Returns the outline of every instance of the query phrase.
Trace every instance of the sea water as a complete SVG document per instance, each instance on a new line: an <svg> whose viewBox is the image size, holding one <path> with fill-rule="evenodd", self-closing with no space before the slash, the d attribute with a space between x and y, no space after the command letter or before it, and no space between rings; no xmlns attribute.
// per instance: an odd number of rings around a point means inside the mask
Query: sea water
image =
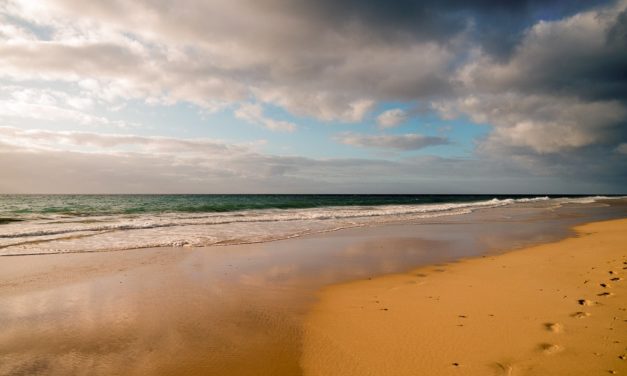
<svg viewBox="0 0 627 376"><path fill-rule="evenodd" d="M556 207L571 204L589 204L610 198L603 196L531 196L509 195L0 195L0 255L48 254L52 253L108 251L155 247L213 246L218 245L264 242L353 227L411 221L444 216L460 216L476 211L506 206L537 205Z"/></svg>

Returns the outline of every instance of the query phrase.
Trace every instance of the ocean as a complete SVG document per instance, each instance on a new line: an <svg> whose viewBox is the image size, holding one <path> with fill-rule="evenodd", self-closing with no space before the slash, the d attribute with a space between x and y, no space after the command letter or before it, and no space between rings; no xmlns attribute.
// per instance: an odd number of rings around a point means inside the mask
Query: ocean
<svg viewBox="0 0 627 376"><path fill-rule="evenodd" d="M605 196L458 195L263 195L0 195L0 256L73 252L111 251L153 247L194 247L264 242L353 227L408 221L445 216L465 215L474 211L506 206L538 204L549 207L571 204L586 204L609 198Z"/></svg>

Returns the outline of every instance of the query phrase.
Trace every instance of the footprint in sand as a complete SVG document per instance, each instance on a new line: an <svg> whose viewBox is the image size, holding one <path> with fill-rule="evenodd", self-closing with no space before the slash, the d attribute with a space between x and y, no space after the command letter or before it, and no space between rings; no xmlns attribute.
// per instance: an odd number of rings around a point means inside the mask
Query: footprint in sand
<svg viewBox="0 0 627 376"><path fill-rule="evenodd" d="M578 302L579 305L585 306L589 306L593 305L593 302L589 300L585 299L579 299Z"/></svg>
<svg viewBox="0 0 627 376"><path fill-rule="evenodd" d="M608 292L604 292L596 295L599 296L603 296L605 297L613 295L613 293Z"/></svg>
<svg viewBox="0 0 627 376"><path fill-rule="evenodd" d="M543 354L548 355L552 355L560 352L564 350L562 346L555 344L544 343L540 345L540 348Z"/></svg>
<svg viewBox="0 0 627 376"><path fill-rule="evenodd" d="M615 282L620 281L623 279L620 277L613 277L615 278L611 278L610 280Z"/></svg>
<svg viewBox="0 0 627 376"><path fill-rule="evenodd" d="M559 323L545 323L544 325L546 329L550 331L555 333L559 333L563 331L563 325Z"/></svg>
<svg viewBox="0 0 627 376"><path fill-rule="evenodd" d="M611 286L609 284L605 283L600 283L600 286L604 288L610 288Z"/></svg>
<svg viewBox="0 0 627 376"><path fill-rule="evenodd" d="M499 371L500 371L499 374L501 375L508 376L512 375L513 371L513 366L508 364L496 363L496 365Z"/></svg>
<svg viewBox="0 0 627 376"><path fill-rule="evenodd" d="M586 312L579 311L571 315L571 317L578 318L585 318L590 316L590 313Z"/></svg>

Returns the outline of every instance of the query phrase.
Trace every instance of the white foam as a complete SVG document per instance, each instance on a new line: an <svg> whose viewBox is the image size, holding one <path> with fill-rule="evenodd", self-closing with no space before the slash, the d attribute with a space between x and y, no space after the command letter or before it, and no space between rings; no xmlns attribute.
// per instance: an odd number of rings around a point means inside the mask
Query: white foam
<svg viewBox="0 0 627 376"><path fill-rule="evenodd" d="M560 203L583 204L589 204L594 203L600 200L605 200L622 199L627 198L627 196L592 196L588 197L581 197L565 198L561 198L555 199Z"/></svg>
<svg viewBox="0 0 627 376"><path fill-rule="evenodd" d="M547 196L542 196L544 197L526 198L517 199L514 201L522 203L529 202L538 202L550 200L551 199Z"/></svg>

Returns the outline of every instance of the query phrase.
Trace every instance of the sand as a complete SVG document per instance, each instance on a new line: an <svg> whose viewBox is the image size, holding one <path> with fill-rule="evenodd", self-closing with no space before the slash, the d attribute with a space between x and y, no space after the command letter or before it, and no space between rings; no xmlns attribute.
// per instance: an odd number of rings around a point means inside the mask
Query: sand
<svg viewBox="0 0 627 376"><path fill-rule="evenodd" d="M355 349L339 344L341 338L328 336L321 325L317 341L312 331L310 309L316 306L316 294L325 286L370 278L376 287L380 276L407 271L419 265L435 265L393 281L389 288L406 288L405 283L431 283L441 276L450 279L457 267L477 262L469 260L454 266L442 264L462 258L479 257L490 250L496 251L552 241L568 236L570 226L593 218L624 215L624 210L596 212L589 208L542 213L529 210L501 208L457 218L449 217L426 223L359 228L276 242L222 247L140 249L121 252L80 253L39 256L0 257L0 375L281 375L292 376L302 374L302 353L304 340L306 359L329 359L329 366L341 364L359 374L386 374L376 367L339 359ZM583 304L599 301L605 306L583 305L566 313L581 317L574 322L611 324L614 329L607 334L618 335L619 324L603 322L600 313L610 301L620 303L622 280L611 281L627 273L619 264L611 270L618 273L607 278L585 277L596 283L591 294L578 294L572 299L584 299ZM574 329L569 317L558 316L541 321L542 334L557 337L567 337ZM558 359L573 349L568 343L541 341L542 350ZM382 319L400 313L399 307L385 305L372 310ZM478 317L470 310L454 314L468 316L456 322L471 330ZM457 374L464 374L471 362L464 352L455 359ZM329 338L336 342L327 353L311 351L312 347L328 346ZM436 357L415 346L414 353L431 360ZM411 372L415 374L443 374L439 372ZM448 346L452 343L445 337L438 338ZM400 374L385 365L388 374ZM608 273L605 267L592 272ZM332 370L325 374L346 374ZM394 355L385 355L395 364ZM490 314L506 314L495 309ZM391 347L380 352L398 351ZM605 355L607 349L594 350ZM615 295L595 296L607 292Z"/></svg>
<svg viewBox="0 0 627 376"><path fill-rule="evenodd" d="M451 264L421 268L410 273L387 276L336 285L321 290L317 303L306 319L302 363L305 375L586 375L627 374L627 219L593 223L576 227L577 236L560 241L498 255L465 260Z"/></svg>

